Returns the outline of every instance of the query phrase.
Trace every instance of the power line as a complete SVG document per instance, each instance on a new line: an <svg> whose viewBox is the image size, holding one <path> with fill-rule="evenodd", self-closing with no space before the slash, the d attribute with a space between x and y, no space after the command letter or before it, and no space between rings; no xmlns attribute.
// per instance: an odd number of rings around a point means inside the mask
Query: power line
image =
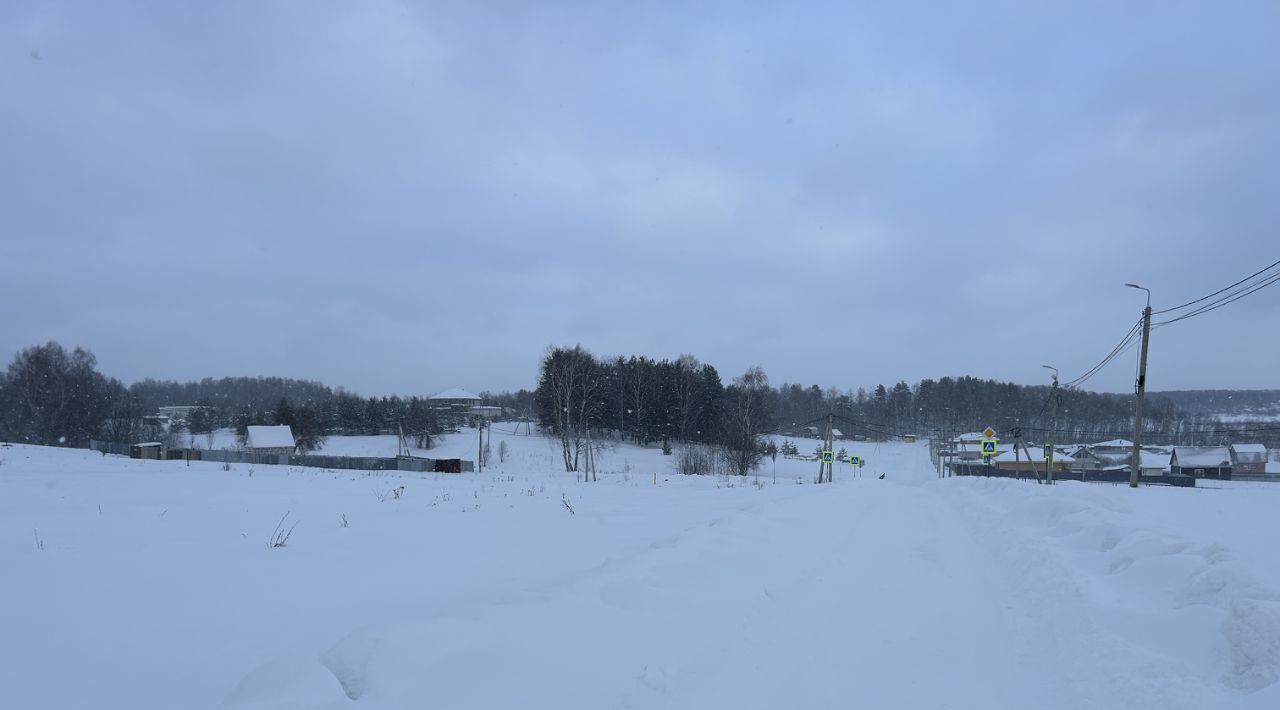
<svg viewBox="0 0 1280 710"><path fill-rule="evenodd" d="M1153 315L1173 312L1198 304L1204 303L1204 305L1165 321L1151 324L1153 330L1183 320L1207 313L1239 300L1280 281L1280 272L1267 274L1280 265L1278 260L1240 280L1214 292L1180 305L1158 311L1153 311ZM1063 389L1076 389L1095 376L1113 361L1134 347L1138 341L1141 330L1140 318L1126 333L1115 347L1099 362L1079 376L1062 384ZM1255 280L1264 275L1261 281Z"/></svg>
<svg viewBox="0 0 1280 710"><path fill-rule="evenodd" d="M1155 324L1157 327L1166 325L1207 313L1230 304L1280 281L1280 272L1269 276L1266 280L1253 284L1245 290L1224 296L1216 301L1174 318Z"/></svg>
<svg viewBox="0 0 1280 710"><path fill-rule="evenodd" d="M1073 388L1077 387L1093 377L1120 354L1124 349L1132 343L1139 334L1141 329L1141 318L1134 323L1121 340L1102 360L1080 376L1063 384L1063 388Z"/></svg>
<svg viewBox="0 0 1280 710"><path fill-rule="evenodd" d="M1279 265L1280 265L1280 259L1266 267L1226 287L1215 292L1194 300L1169 308L1153 312L1153 315L1157 315L1172 312L1203 301L1223 293L1250 280Z"/></svg>

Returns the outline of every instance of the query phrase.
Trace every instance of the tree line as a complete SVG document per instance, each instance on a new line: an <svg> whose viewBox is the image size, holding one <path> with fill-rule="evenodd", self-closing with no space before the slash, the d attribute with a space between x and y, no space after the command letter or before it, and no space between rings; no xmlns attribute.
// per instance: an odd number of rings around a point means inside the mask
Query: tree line
<svg viewBox="0 0 1280 710"><path fill-rule="evenodd" d="M756 366L724 386L717 369L688 354L673 361L637 356L600 359L579 346L551 348L542 361L537 387L533 394L537 418L544 432L558 439L565 471L578 471L590 457L593 437L598 445L610 439L631 441L642 445L661 443L665 453L671 453L673 444L716 447L722 459L735 473L745 474L756 466L766 450L759 436L772 427L767 375Z"/></svg>
<svg viewBox="0 0 1280 710"><path fill-rule="evenodd" d="M232 377L183 383L146 379L129 386L98 372L95 355L81 347L69 350L53 341L20 350L0 377L0 440L45 445L85 447L91 438L131 444L146 440L176 440L186 432L199 444L199 436L228 427L243 437L249 425L288 424L303 451L316 450L328 435L373 435L403 432L424 449L443 431L443 423L424 397L363 397L340 389L334 390L318 382L272 377ZM200 406L185 420L165 427L154 416L161 406Z"/></svg>
<svg viewBox="0 0 1280 710"><path fill-rule="evenodd" d="M580 348L551 348L541 362L537 389L503 393L480 392L482 402L538 419L546 432L560 439L567 470L579 470L587 441L625 440L643 445L696 446L714 450L720 463L738 473L750 470L767 451L762 434L794 431L830 412L840 417L837 427L846 434L884 440L906 434L937 437L994 427L1003 434L1020 427L1029 439L1045 439L1056 407L1058 442L1086 442L1118 437L1132 430L1133 396L1012 384L969 377L947 377L848 390L786 383L772 388L763 370L755 367L724 385L716 368L689 354L670 361L641 356L600 358ZM0 440L49 445L86 446L90 438L131 443L163 436L150 416L168 405L202 405L182 426L194 436L229 427L241 433L252 424L289 423L305 449L321 446L325 436L407 433L424 449L445 427L424 397L365 397L313 381L273 377L231 377L184 383L146 379L128 386L99 372L92 352L51 342L20 350L0 377ZM1230 400L1230 391L1149 395L1146 411L1144 442L1191 445L1254 442L1280 448L1280 429L1275 422L1222 421L1195 406L1189 414L1178 401ZM1271 393L1247 393L1239 399L1254 408L1266 407Z"/></svg>

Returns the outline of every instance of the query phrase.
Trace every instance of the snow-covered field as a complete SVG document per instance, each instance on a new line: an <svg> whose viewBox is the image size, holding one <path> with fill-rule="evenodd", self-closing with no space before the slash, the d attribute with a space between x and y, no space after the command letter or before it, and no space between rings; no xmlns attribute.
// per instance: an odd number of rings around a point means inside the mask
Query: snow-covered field
<svg viewBox="0 0 1280 710"><path fill-rule="evenodd" d="M1247 483L1193 490L1066 483L1049 487L1008 480L936 479L923 444L847 445L870 460L862 478L838 468L835 485L813 486L817 463L780 459L745 479L678 476L658 450L621 446L600 457L601 481L587 484L557 469L558 454L544 438L512 435L499 423L492 442L508 441L511 457L479 474L379 474L280 467L127 460L83 451L16 446L0 449L0 706L15 708L307 708L1278 708L1280 697L1280 486ZM382 454L382 436L330 440L325 453ZM440 449L470 458L476 434L463 431ZM285 547L267 545L286 512L285 527L298 523Z"/></svg>

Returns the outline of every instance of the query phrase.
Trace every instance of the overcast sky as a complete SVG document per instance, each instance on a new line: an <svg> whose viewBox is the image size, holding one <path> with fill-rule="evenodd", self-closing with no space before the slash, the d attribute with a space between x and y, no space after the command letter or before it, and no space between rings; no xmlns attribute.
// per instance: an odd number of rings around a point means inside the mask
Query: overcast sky
<svg viewBox="0 0 1280 710"><path fill-rule="evenodd" d="M422 394L456 386L478 391L532 387L546 346L579 343L598 354L697 355L729 378L758 363L772 380L846 388L960 374L1045 384L1049 362L1070 379L1099 361L1140 315L1144 294L1121 285L1132 280L1152 288L1157 309L1204 295L1280 258L1280 46L1277 2L851 3L584 3L84 3L11 0L0 7L0 357L51 339L92 349L102 371L125 380L271 374L313 379L366 394ZM1280 286L1152 335L1151 388L1280 388ZM1088 383L1098 390L1131 390L1136 350Z"/></svg>

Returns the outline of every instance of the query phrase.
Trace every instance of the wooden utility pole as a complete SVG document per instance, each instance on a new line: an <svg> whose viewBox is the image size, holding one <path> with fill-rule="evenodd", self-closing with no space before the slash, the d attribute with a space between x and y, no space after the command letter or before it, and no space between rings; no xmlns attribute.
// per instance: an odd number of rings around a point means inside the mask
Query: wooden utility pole
<svg viewBox="0 0 1280 710"><path fill-rule="evenodd" d="M1149 301L1143 312L1143 330L1135 412L1135 424L1133 440L1132 466L1130 480L1130 488L1137 488L1141 469L1140 442L1143 426L1143 417L1145 386L1145 380L1147 364L1149 335L1152 311Z"/></svg>
<svg viewBox="0 0 1280 710"><path fill-rule="evenodd" d="M483 435L484 429L484 421L482 418L478 423L478 444L477 467L477 472L482 472L484 463L483 450L484 439Z"/></svg>
<svg viewBox="0 0 1280 710"><path fill-rule="evenodd" d="M825 443L823 451L819 458L820 462L819 477L818 482L823 483L825 474L825 482L833 482L833 462L825 460L827 452L833 451L833 415L829 413L827 419L827 423L825 435Z"/></svg>
<svg viewBox="0 0 1280 710"><path fill-rule="evenodd" d="M1015 459L1015 478L1020 480L1021 476L1020 465L1020 456L1018 444L1021 437L1015 437L1014 447Z"/></svg>
<svg viewBox="0 0 1280 710"><path fill-rule="evenodd" d="M1056 436L1056 421L1058 409L1058 389L1059 383L1057 369L1050 365L1043 365L1044 368L1053 370L1052 387L1050 395L1053 407L1050 430L1048 440L1045 445L1045 456L1047 463L1046 480L1051 486L1054 482L1053 461L1053 440Z"/></svg>
<svg viewBox="0 0 1280 710"><path fill-rule="evenodd" d="M583 482L598 480L595 475L593 451L591 443L591 439L590 426L586 427L586 452L584 462Z"/></svg>

